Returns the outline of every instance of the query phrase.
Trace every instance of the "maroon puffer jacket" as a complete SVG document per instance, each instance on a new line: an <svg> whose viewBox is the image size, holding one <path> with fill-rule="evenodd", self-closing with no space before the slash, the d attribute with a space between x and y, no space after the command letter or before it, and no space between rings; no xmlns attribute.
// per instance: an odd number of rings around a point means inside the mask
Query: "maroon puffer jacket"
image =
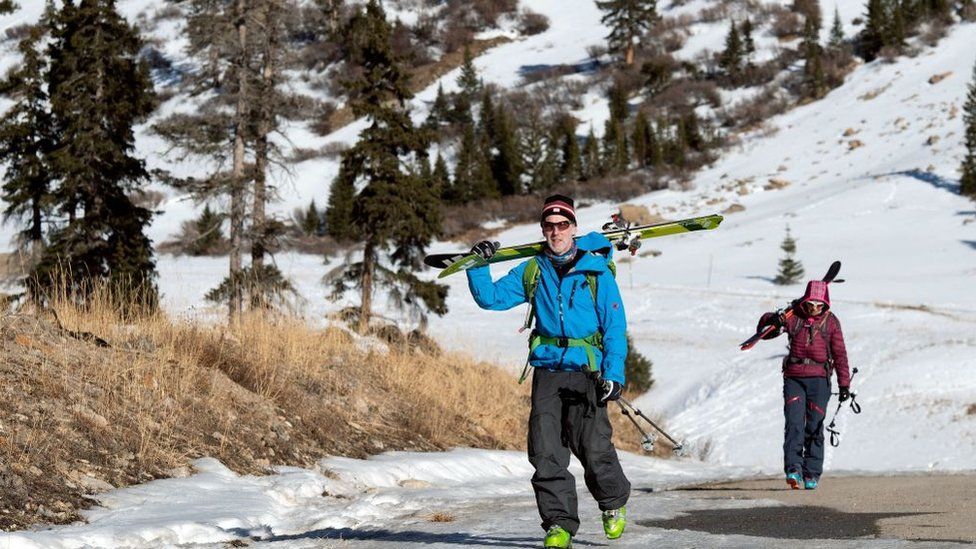
<svg viewBox="0 0 976 549"><path fill-rule="evenodd" d="M784 361L784 377L829 377L829 372L823 365L831 356L834 362L833 367L837 373L837 382L840 387L850 387L850 375L845 343L839 320L829 311L830 301L826 283L819 281L811 281L807 286L805 294L793 307L794 316L788 319L783 329L774 333L774 337L785 330L789 336L789 355ZM813 317L807 317L801 303L812 300L825 302L825 306L820 315ZM761 327L770 324L776 317L776 313L765 313L760 321Z"/></svg>

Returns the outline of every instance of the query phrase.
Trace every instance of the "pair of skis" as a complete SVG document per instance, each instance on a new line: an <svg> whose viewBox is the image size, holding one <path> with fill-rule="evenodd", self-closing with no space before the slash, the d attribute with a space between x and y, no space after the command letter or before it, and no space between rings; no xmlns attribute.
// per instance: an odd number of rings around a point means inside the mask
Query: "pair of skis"
<svg viewBox="0 0 976 549"><path fill-rule="evenodd" d="M724 219L721 215L714 214L706 216L690 218L677 221L646 225L634 226L618 215L614 216L612 222L606 224L600 234L606 237L618 251L629 251L632 255L636 253L643 239L653 238L695 231L710 230L717 228ZM424 260L425 265L442 270L437 278L442 278L475 267L535 256L542 253L545 241L500 248L488 261L476 253L465 252L445 253L427 255Z"/></svg>
<svg viewBox="0 0 976 549"><path fill-rule="evenodd" d="M768 325L740 344L740 350L749 350L759 341L777 329L776 325ZM822 279L823 282L832 283L843 283L844 279L836 279L841 267L841 261L834 261L830 266L827 272ZM783 324L789 319L795 316L794 310L795 302L779 312L780 317Z"/></svg>

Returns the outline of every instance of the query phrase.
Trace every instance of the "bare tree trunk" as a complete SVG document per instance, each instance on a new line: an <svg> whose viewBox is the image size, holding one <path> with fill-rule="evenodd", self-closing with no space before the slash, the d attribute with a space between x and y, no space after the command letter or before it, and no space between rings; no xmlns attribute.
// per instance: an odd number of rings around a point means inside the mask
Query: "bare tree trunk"
<svg viewBox="0 0 976 549"><path fill-rule="evenodd" d="M361 304L358 330L361 335L366 333L371 315L371 303L374 275L376 260L376 245L372 236L366 240L363 258L363 268L361 276Z"/></svg>
<svg viewBox="0 0 976 549"><path fill-rule="evenodd" d="M230 287L229 305L229 318L232 323L240 317L242 306L241 276L242 268L242 241L244 225L245 141L248 108L247 87L247 24L246 20L247 0L237 0L236 24L239 51L237 61L238 97L235 115L235 134L231 183L229 283Z"/></svg>
<svg viewBox="0 0 976 549"><path fill-rule="evenodd" d="M259 277L263 269L267 243L267 224L266 213L267 191L266 183L267 177L269 146L268 137L271 131L276 98L275 89L275 58L278 53L278 36L277 24L278 0L266 0L263 10L264 35L262 56L261 89L257 99L260 103L255 150L255 174L252 213L252 236L251 247L252 271ZM251 299L253 306L264 306L262 290L255 284Z"/></svg>
<svg viewBox="0 0 976 549"><path fill-rule="evenodd" d="M632 41L628 45L626 49L625 58L625 65L629 66L633 65L634 61L634 47Z"/></svg>

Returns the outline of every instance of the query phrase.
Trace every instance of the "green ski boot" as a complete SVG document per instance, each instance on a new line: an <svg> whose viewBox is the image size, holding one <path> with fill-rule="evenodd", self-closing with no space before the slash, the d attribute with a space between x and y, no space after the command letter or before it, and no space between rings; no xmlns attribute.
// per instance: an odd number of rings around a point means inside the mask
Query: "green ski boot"
<svg viewBox="0 0 976 549"><path fill-rule="evenodd" d="M544 545L545 548L560 548L564 549L572 547L572 537L570 533L557 525L553 525L548 530L545 538Z"/></svg>
<svg viewBox="0 0 976 549"><path fill-rule="evenodd" d="M602 517L603 527L607 538L612 540L617 539L623 534L626 523L626 508L622 507L615 510L610 510L602 512Z"/></svg>

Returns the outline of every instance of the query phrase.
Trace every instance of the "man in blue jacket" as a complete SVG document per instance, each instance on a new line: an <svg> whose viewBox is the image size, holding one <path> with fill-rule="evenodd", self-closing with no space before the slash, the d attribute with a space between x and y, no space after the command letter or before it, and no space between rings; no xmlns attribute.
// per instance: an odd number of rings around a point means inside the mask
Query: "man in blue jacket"
<svg viewBox="0 0 976 549"><path fill-rule="evenodd" d="M529 364L534 367L528 438L528 456L535 470L532 482L543 527L546 532L545 547L570 547L579 525L575 479L568 469L571 451L583 465L585 484L601 509L605 533L610 540L623 534L630 484L622 470L611 439L612 431L607 412L607 402L619 399L624 383L624 361L627 353L625 313L619 290L609 264L613 246L603 235L593 232L576 239L577 227L573 199L558 194L545 199L540 221L546 244L543 253L519 265L495 282L487 266L467 270L470 292L481 309L506 310L532 300L536 325L530 340ZM489 259L498 248L497 242L481 241L471 251Z"/></svg>

